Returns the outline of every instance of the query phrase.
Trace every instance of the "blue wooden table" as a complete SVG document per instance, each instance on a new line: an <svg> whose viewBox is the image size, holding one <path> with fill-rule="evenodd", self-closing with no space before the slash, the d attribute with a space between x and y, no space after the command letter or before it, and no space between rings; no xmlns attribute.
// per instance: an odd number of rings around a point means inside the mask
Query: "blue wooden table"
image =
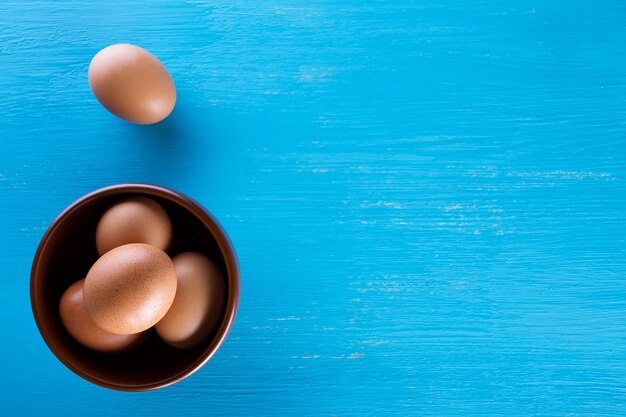
<svg viewBox="0 0 626 417"><path fill-rule="evenodd" d="M0 415L93 416L272 415L389 416L426 415L623 415L626 409L626 4L622 1L339 1L105 1L0 1L0 353ZM99 187L120 182L150 182L177 189L197 199L216 215L231 237L240 257L243 291L239 314L227 343L201 371L178 385L154 393L131 394L108 391L81 380L55 359L39 335L29 307L29 268L39 240L52 219L73 200ZM178 104L172 116L157 126L134 126L113 117L96 102L87 85L87 70L91 57L101 48L117 42L135 43L154 53L169 68L178 88Z"/></svg>

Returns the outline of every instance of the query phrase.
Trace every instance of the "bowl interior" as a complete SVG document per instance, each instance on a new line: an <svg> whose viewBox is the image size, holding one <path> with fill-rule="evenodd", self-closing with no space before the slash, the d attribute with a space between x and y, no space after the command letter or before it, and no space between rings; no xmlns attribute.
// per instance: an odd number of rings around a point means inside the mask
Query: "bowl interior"
<svg viewBox="0 0 626 417"><path fill-rule="evenodd" d="M189 349L180 349L172 347L163 342L153 329L149 330L147 340L137 348L128 352L110 354L97 352L82 346L71 337L62 324L59 313L59 302L64 291L73 283L85 277L91 266L98 258L95 242L95 232L97 224L104 211L117 201L132 195L141 195L154 199L169 213L173 227L173 242L168 253L172 256L185 251L196 251L205 254L217 264L225 281L227 298L224 310L232 308L233 287L229 283L229 273L228 262L208 224L206 219L200 219L194 211L203 211L190 200L167 192L161 193L152 189L139 191L131 188L89 195L72 206L55 221L42 241L33 271L32 284L33 310L42 335L54 354L72 370L88 380L109 388L125 390L148 390L168 385L186 376L203 364L219 345L230 324L230 320L223 310L221 322L203 342Z"/></svg>

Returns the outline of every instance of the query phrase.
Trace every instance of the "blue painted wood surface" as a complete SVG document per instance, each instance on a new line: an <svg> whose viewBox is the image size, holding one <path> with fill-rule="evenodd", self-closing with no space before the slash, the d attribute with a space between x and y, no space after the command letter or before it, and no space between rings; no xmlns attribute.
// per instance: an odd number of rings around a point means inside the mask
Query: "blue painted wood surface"
<svg viewBox="0 0 626 417"><path fill-rule="evenodd" d="M0 267L1 415L94 416L159 415L623 415L626 407L626 7L623 1L320 1L38 1L0 1ZM243 289L240 312L229 339L212 361L190 379L165 390L141 394L116 393L88 384L63 367L48 350L36 329L29 305L29 269L38 241L53 218L74 199L103 185L131 181L150 182L175 188L199 200L219 218L229 233L240 255ZM178 104L171 118L157 126L141 127L125 123L108 114L91 95L87 82L88 61L100 48L121 41L145 46L166 64L178 87Z"/></svg>

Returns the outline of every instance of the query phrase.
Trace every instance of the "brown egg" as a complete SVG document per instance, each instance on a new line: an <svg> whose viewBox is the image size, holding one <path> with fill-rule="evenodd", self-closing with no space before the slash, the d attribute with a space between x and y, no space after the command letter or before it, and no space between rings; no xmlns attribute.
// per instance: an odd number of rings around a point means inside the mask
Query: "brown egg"
<svg viewBox="0 0 626 417"><path fill-rule="evenodd" d="M153 326L165 315L172 304L176 293L177 281L174 265L166 253L159 249L147 244L128 244L113 249L98 259L88 272L84 285L84 302L90 316L97 325L108 332L119 334L131 334L143 331Z"/></svg>
<svg viewBox="0 0 626 417"><path fill-rule="evenodd" d="M194 252L187 252L177 255L173 260L178 279L178 285L175 300L164 318L156 324L155 329L164 341L173 346L181 348L192 347L207 337L215 327L221 319L226 296L224 281L219 269L212 261L202 254Z"/></svg>
<svg viewBox="0 0 626 417"><path fill-rule="evenodd" d="M72 337L85 346L91 349L102 352L118 352L130 349L138 345L143 339L144 333L130 334L126 335L110 333L102 329L96 325L87 312L83 299L83 290L84 280L80 280L69 287L62 296L60 303L60 315L63 324Z"/></svg>
<svg viewBox="0 0 626 417"><path fill-rule="evenodd" d="M115 115L130 122L141 124L151 124L159 122L168 116L173 109L176 101L176 91L172 78L162 63L153 55L144 49L130 44L116 44L105 48L98 52L91 61L88 74L90 87L98 101L108 110Z"/></svg>
<svg viewBox="0 0 626 417"><path fill-rule="evenodd" d="M96 231L96 244L98 252L101 256L113 248L130 243L146 243L166 251L172 238L172 226L168 215L160 205L151 199L143 197L132 197L117 203L106 211L99 222Z"/></svg>

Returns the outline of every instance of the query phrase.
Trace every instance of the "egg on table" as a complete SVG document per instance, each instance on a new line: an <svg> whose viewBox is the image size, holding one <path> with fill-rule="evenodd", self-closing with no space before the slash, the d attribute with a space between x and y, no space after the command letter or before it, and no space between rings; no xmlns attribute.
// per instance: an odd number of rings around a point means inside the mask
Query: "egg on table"
<svg viewBox="0 0 626 417"><path fill-rule="evenodd" d="M108 332L96 325L89 315L84 305L83 294L84 279L78 281L70 286L64 293L61 299L59 309L61 320L68 333L76 340L83 345L91 349L102 352L119 352L128 350L138 345L143 338L144 333L128 334L116 334Z"/></svg>
<svg viewBox="0 0 626 417"><path fill-rule="evenodd" d="M117 247L107 252L96 261L87 274L84 285L84 302L89 315L98 326L109 332L119 334L132 334L141 332L155 325L167 313L175 298L177 286L176 270L169 256L161 250L148 244L134 243Z"/></svg>
<svg viewBox="0 0 626 417"><path fill-rule="evenodd" d="M156 202L146 197L131 197L117 203L108 209L101 218L96 228L96 244L98 252L101 256L112 249L125 244L134 243L146 243L165 251L170 244L172 236L172 224L166 211Z"/></svg>
<svg viewBox="0 0 626 417"><path fill-rule="evenodd" d="M156 331L165 342L173 346L181 348L189 348L204 340L212 331L221 319L225 300L225 284L221 273L217 265L204 255L196 252L185 252L174 257L173 261L178 280L176 296L173 303L165 316L155 326Z"/></svg>
<svg viewBox="0 0 626 417"><path fill-rule="evenodd" d="M154 55L142 48L129 44L116 44L107 47L98 52L91 61L88 73L89 84L97 100L108 110L115 115L127 121L139 124L151 124L159 122L168 116L173 109L176 101L176 91L173 80L165 67Z"/></svg>

